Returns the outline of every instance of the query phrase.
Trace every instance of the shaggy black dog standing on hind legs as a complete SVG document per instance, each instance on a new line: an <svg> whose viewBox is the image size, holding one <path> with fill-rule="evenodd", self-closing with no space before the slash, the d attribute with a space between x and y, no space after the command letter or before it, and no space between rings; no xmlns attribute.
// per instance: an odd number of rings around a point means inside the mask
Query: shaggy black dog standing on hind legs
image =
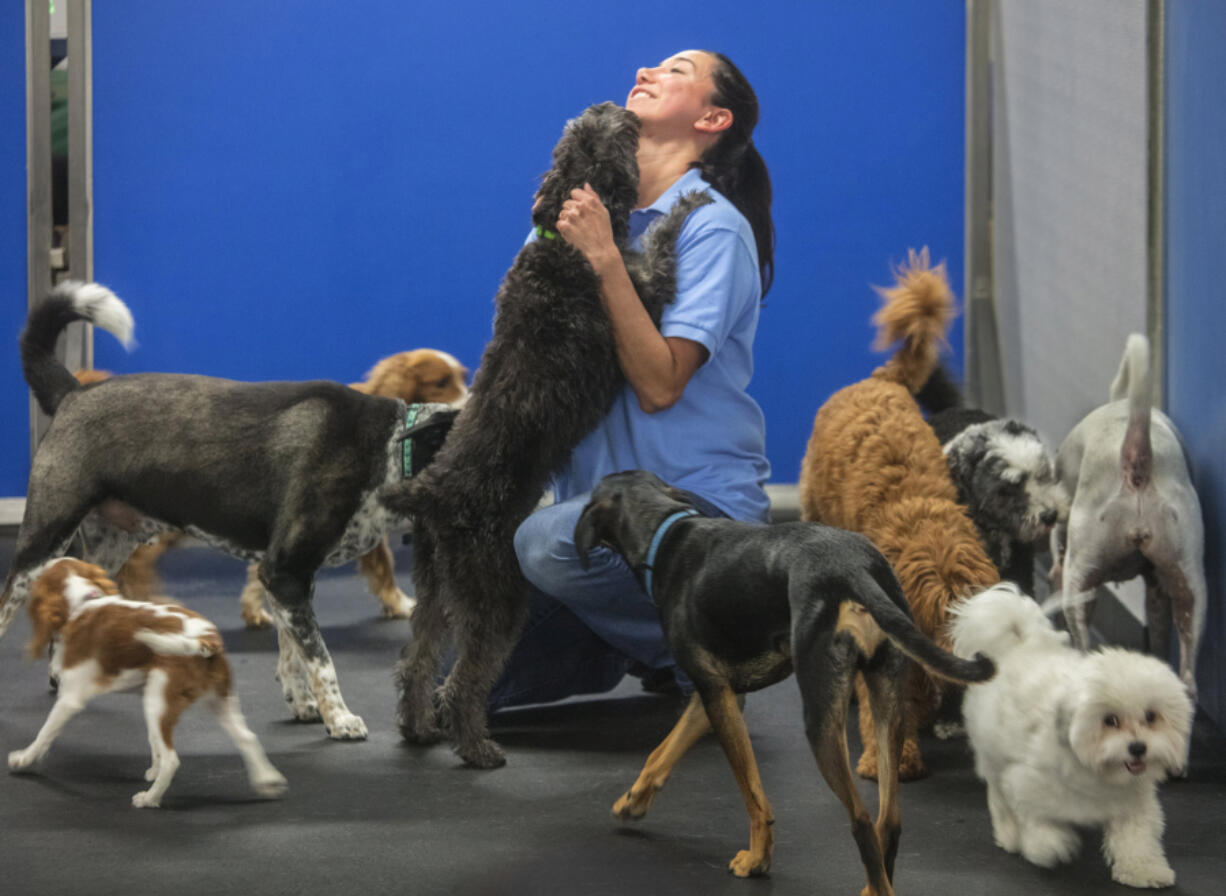
<svg viewBox="0 0 1226 896"><path fill-rule="evenodd" d="M608 209L614 237L636 289L657 327L664 305L675 297L675 239L689 212L712 201L702 193L687 194L645 237L641 254L626 249L630 213L638 199L638 117L617 105L603 102L567 124L537 196L532 216L539 238L521 249L497 294L494 332L481 360L468 401L432 465L413 481L384 491L387 506L414 517L414 578L418 603L413 619L413 637L402 653L397 675L400 698L398 725L406 740L427 745L447 736L465 763L490 769L506 762L501 748L488 736L487 698L517 639L527 604L527 589L513 547L514 532L538 503L549 481L578 443L606 416L624 380L616 355L612 325L602 304L599 279L582 254L552 231L561 209L573 190L589 184ZM449 642L455 645L456 659L442 686L437 686L442 651Z"/></svg>

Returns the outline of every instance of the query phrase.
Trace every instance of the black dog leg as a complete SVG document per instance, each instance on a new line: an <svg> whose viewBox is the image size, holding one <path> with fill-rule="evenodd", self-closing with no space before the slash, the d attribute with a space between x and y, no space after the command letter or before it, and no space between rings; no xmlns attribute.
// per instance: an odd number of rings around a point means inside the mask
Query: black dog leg
<svg viewBox="0 0 1226 896"><path fill-rule="evenodd" d="M489 737L487 721L489 695L515 645L525 617L527 602L527 589L508 538L505 547L485 569L472 571L464 586L486 595L485 606L479 613L466 603L453 607L453 625L457 646L457 659L439 693L439 707L444 726L459 756L468 764L478 768L496 768L505 764L505 756L498 744Z"/></svg>
<svg viewBox="0 0 1226 896"><path fill-rule="evenodd" d="M433 701L443 651L446 646L449 632L446 610L449 598L439 592L440 586L436 572L435 534L430 527L419 521L413 532L413 580L418 603L411 618L412 637L401 652L396 671L396 684L398 696L397 724L403 738L410 743L429 745L442 739Z"/></svg>
<svg viewBox="0 0 1226 896"><path fill-rule="evenodd" d="M874 826L854 784L848 756L846 737L847 713L860 650L850 637L843 635L836 638L828 631L804 636L794 635L793 654L797 679L803 699L806 734L820 771L832 790L846 808L868 881L865 893L871 896L892 896L893 890L886 869L884 851ZM900 713L900 697L895 696L893 714ZM879 748L890 750L884 742Z"/></svg>

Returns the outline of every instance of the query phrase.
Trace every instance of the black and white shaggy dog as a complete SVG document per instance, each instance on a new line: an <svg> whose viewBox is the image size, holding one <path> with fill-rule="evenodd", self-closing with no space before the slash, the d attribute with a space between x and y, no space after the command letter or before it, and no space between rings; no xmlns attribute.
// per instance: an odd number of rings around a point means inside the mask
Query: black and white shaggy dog
<svg viewBox="0 0 1226 896"><path fill-rule="evenodd" d="M688 213L711 200L701 192L688 195L646 235L642 254L626 249L630 213L637 201L638 117L611 102L594 106L567 124L536 198L532 219L541 237L521 249L497 293L494 331L477 370L468 401L430 468L413 480L384 490L389 507L413 518L415 607L412 640L403 651L398 673L400 731L412 743L432 743L447 735L461 758L475 767L493 768L506 762L501 748L489 738L486 716L487 697L518 636L526 606L526 585L513 549L514 531L538 503L549 480L576 446L606 415L624 381L616 355L612 327L602 303L597 276L582 254L552 232L561 207L573 190L589 183L608 208L614 234L638 293L655 323L675 292L675 239ZM455 661L442 686L438 686L441 652L449 642L455 645Z"/></svg>
<svg viewBox="0 0 1226 896"><path fill-rule="evenodd" d="M941 442L961 504L967 508L989 555L1005 580L1015 581L1026 594L1034 594L1034 555L1036 542L1045 542L1056 521L1067 511L1067 496L1057 480L1053 458L1039 434L1031 427L1013 418L998 418L982 410L963 407L960 392L946 371L938 367L916 398L929 413L928 422Z"/></svg>
<svg viewBox="0 0 1226 896"><path fill-rule="evenodd" d="M73 320L87 320L128 342L133 323L128 309L110 290L96 284L63 283L31 311L20 343L25 377L43 410L54 419L33 458L24 515L0 603L0 636L6 631L45 563L62 555L79 531L87 558L114 575L135 548L167 530L179 530L258 565L260 581L269 592L282 650L278 670L286 700L297 719L323 719L331 738L364 739L366 725L346 707L311 606L315 570L351 560L373 547L387 529L402 522L376 498L378 489L423 467L439 447L456 412L445 404L408 405L398 400L367 395L336 382L245 383L191 375L136 373L83 387L55 357L54 346L61 331Z"/></svg>

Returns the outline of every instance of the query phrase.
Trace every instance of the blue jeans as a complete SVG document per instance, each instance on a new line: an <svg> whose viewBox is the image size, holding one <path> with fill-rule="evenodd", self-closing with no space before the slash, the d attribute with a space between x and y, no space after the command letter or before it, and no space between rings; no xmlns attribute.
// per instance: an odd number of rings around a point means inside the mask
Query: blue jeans
<svg viewBox="0 0 1226 896"><path fill-rule="evenodd" d="M692 690L692 686L675 664L656 609L619 553L600 546L590 552L588 570L582 569L573 537L575 526L590 495L584 494L536 511L520 526L515 535L515 549L522 570L530 585L529 610L523 633L491 695L490 708L553 701L580 694L602 693L615 687L634 664L651 669L672 668L683 691ZM701 498L690 496L697 509L710 516L723 516L722 512Z"/></svg>

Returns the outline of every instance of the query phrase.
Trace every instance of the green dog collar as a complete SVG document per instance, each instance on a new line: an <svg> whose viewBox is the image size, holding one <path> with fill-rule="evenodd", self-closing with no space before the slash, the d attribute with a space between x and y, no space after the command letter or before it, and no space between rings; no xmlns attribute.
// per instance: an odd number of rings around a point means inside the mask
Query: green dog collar
<svg viewBox="0 0 1226 896"><path fill-rule="evenodd" d="M407 434L403 440L403 451L402 460L403 478L408 479L412 478L413 473L412 466L412 440ZM405 430L409 430L415 425L421 409L419 404L409 404L406 409Z"/></svg>
<svg viewBox="0 0 1226 896"><path fill-rule="evenodd" d="M534 229L535 234L539 237L551 240L555 240L559 238L557 233L553 231L547 230L540 226L536 226Z"/></svg>

